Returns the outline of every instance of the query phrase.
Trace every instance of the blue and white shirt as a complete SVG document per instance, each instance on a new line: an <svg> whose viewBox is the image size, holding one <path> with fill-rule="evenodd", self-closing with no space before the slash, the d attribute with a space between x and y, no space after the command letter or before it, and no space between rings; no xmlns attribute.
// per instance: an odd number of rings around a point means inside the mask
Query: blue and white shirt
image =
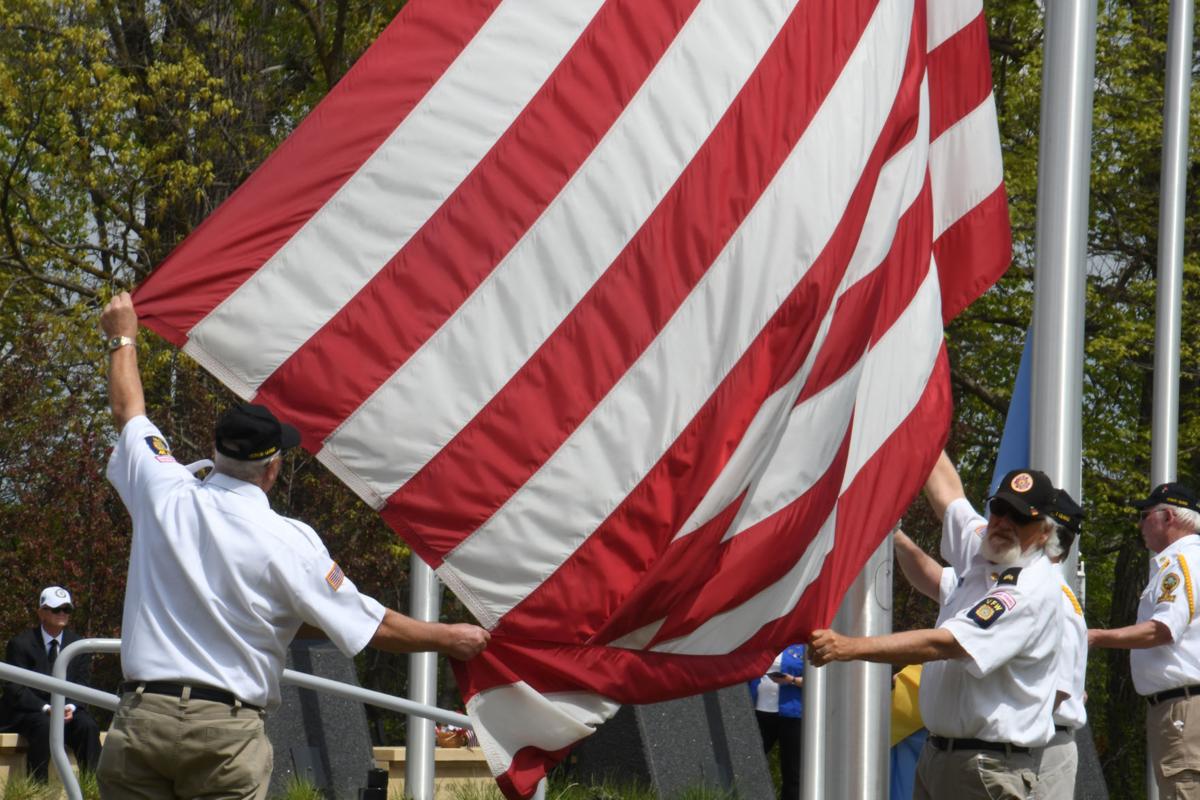
<svg viewBox="0 0 1200 800"><path fill-rule="evenodd" d="M799 686L778 684L765 675L749 682L751 695L757 711L775 713L791 718L803 718L803 689ZM779 671L795 677L803 677L805 668L804 645L794 643L777 656L767 672Z"/></svg>

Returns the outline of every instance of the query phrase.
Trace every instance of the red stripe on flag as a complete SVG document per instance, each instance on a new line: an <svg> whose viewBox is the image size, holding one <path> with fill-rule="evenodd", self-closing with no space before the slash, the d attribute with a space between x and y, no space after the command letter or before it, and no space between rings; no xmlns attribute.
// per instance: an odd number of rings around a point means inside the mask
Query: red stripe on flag
<svg viewBox="0 0 1200 800"><path fill-rule="evenodd" d="M927 179L923 190L901 219L888 254L876 269L845 292L838 300L834 318L808 379L797 400L797 405L817 395L845 374L864 354L868 346L877 340L879 333L886 331L905 310L929 271L929 251L932 231L930 186Z"/></svg>
<svg viewBox="0 0 1200 800"><path fill-rule="evenodd" d="M536 747L526 747L518 751L514 756L510 768L496 779L498 787L507 800L520 800L531 796L540 781L554 765L561 762L570 751L570 747L548 752Z"/></svg>
<svg viewBox="0 0 1200 800"><path fill-rule="evenodd" d="M933 251L941 285L943 320L949 322L1002 276L1011 261L1012 247L1009 213L1005 187L1002 183L995 191L947 229L934 244Z"/></svg>
<svg viewBox="0 0 1200 800"><path fill-rule="evenodd" d="M499 4L500 0L418 0L408 3L365 54L298 127L228 199L184 240L133 296L142 323L181 347L191 329L254 273L306 223L385 140L450 66Z"/></svg>
<svg viewBox="0 0 1200 800"><path fill-rule="evenodd" d="M936 141L941 134L985 101L992 91L991 66L989 57L987 24L985 15L981 12L975 20L965 26L928 54L928 65L930 104L930 141Z"/></svg>
<svg viewBox="0 0 1200 800"><path fill-rule="evenodd" d="M468 662L452 662L459 687L467 699L489 689L523 681L540 693L588 690L621 703L648 703L712 690L760 675L781 642L806 641L814 628L828 627L845 593L870 554L874 552L901 513L916 496L945 441L952 409L948 365L943 347L928 384L914 409L871 457L839 499L835 542L820 576L791 611L767 624L736 648L724 654L688 655L585 644L569 644L494 633L487 649ZM899 461L913 464L911 469L895 469Z"/></svg>
<svg viewBox="0 0 1200 800"><path fill-rule="evenodd" d="M949 371L943 348L924 392L916 407L864 466L839 501L836 541L818 580L812 584L792 611L760 628L758 632L730 653L708 656L679 655L587 645L571 646L513 640L501 635L494 636L487 650L467 663L452 662L460 688L467 699L484 690L523 680L540 693L587 690L623 703L657 702L720 688L761 675L782 642L808 641L813 629L828 627L845 593L866 560L878 546L897 517L916 495L946 439L952 406L949 390ZM532 792L543 773L563 758L569 747L551 753L532 747L520 749L506 777L500 779L511 797L524 797ZM894 469L897 462L912 464L912 469ZM512 720L514 728L520 729L525 720Z"/></svg>
<svg viewBox="0 0 1200 800"><path fill-rule="evenodd" d="M519 372L465 428L388 500L384 520L405 519L421 539L422 552L444 556L492 515L542 465L635 362L690 293L769 184L835 82L871 16L876 2L859 2L852 11L844 0L824 0L816 4L799 4L699 153L639 232L567 318ZM826 23L836 10L842 15L835 36Z"/></svg>
<svg viewBox="0 0 1200 800"><path fill-rule="evenodd" d="M563 606L573 608L573 631L581 640L593 637L639 582L648 565L658 559L685 520L691 515L724 467L764 400L790 380L803 362L859 238L881 166L911 137L923 71L920 48L914 44L924 40L916 37L898 99L833 236L815 263L682 433L644 479L554 574L545 580L502 619L496 630L512 634L519 630L534 638L551 634L545 626ZM586 576L604 574L604 581L595 581Z"/></svg>
<svg viewBox="0 0 1200 800"><path fill-rule="evenodd" d="M302 429L308 447L314 449L444 324L521 238L586 159L632 98L694 9L698 0L609 0L517 119L448 199L352 300L293 354L260 386L257 397ZM322 375L322 382L337 391L311 392L301 388L309 375Z"/></svg>

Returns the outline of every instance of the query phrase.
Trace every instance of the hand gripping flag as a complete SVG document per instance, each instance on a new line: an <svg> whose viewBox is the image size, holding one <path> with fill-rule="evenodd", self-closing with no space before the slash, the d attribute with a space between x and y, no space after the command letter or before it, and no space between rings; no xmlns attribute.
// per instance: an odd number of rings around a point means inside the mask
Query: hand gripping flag
<svg viewBox="0 0 1200 800"><path fill-rule="evenodd" d="M457 672L483 747L508 796L527 795L546 768L623 703L653 702L731 684L760 674L777 650L830 620L847 585L919 488L945 438L951 407L941 325L992 283L1010 261L1010 240L984 19L976 0L413 0L345 78L245 184L179 247L134 296L143 320L242 395L266 404L302 431L305 446L383 516L494 634L490 648Z"/></svg>

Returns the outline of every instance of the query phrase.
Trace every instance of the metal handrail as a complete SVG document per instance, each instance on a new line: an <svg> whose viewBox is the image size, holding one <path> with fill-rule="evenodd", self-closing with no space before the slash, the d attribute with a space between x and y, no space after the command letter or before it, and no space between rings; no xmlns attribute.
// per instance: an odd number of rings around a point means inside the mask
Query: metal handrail
<svg viewBox="0 0 1200 800"><path fill-rule="evenodd" d="M63 648L55 662L51 677L0 662L0 678L51 692L50 748L52 760L69 800L83 800L78 781L70 766L64 740L65 718L65 692L78 699L109 710L116 710L121 699L116 695L66 681L65 677L68 664L75 656L86 653L120 653L120 639L80 639ZM317 691L325 692L353 700L462 727L472 727L469 716L336 681L291 670L283 670L281 682ZM543 796L544 784L538 796Z"/></svg>

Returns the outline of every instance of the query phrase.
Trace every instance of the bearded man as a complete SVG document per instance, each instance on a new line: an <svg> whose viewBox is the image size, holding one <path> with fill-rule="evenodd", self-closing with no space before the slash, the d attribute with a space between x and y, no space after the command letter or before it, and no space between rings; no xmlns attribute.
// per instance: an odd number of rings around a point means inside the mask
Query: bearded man
<svg viewBox="0 0 1200 800"><path fill-rule="evenodd" d="M951 567L933 574L941 607L936 628L871 637L846 637L827 629L814 632L809 651L814 666L834 661L865 660L903 665L930 662L923 670L920 697L922 717L930 734L917 767L913 800L957 800L1003 798L1028 800L1036 784L1041 750L1054 736L1052 713L1056 692L1056 650L1063 634L1057 575L1043 549L1057 527L1050 513L1059 492L1045 474L1028 468L1007 473L989 502L990 518L985 520L966 500L961 481L950 459L943 453L926 483L925 494L943 522L942 554Z"/></svg>

